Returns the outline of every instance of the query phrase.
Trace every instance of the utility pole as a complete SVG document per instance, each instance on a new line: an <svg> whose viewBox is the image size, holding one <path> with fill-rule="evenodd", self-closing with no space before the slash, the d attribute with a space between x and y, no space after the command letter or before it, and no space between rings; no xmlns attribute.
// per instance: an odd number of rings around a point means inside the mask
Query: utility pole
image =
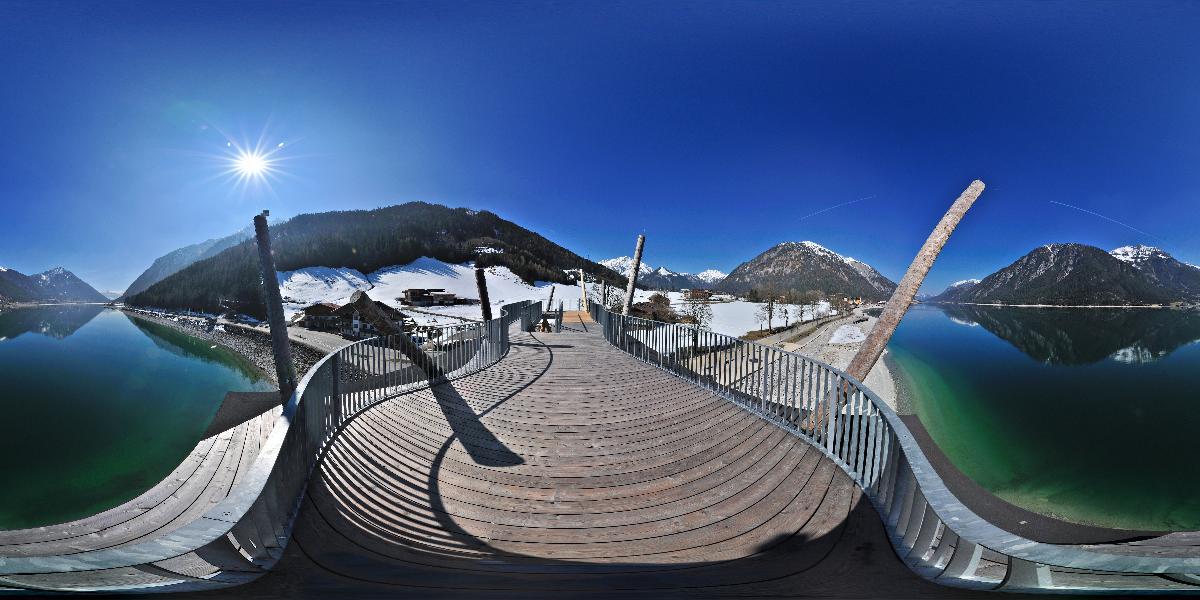
<svg viewBox="0 0 1200 600"><path fill-rule="evenodd" d="M282 403L286 404L298 385L282 304L273 257L269 232L266 218L270 212L265 210L259 215L255 216L253 220L259 257L259 263L272 343L273 354Z"/></svg>
<svg viewBox="0 0 1200 600"><path fill-rule="evenodd" d="M638 235L632 268L628 276L627 292L623 309L623 314L627 316L630 312L632 307L637 277L639 272L645 239L644 233Z"/></svg>
<svg viewBox="0 0 1200 600"><path fill-rule="evenodd" d="M475 277L480 301L483 320L486 322L491 320L492 316L484 269L481 267L475 267Z"/></svg>

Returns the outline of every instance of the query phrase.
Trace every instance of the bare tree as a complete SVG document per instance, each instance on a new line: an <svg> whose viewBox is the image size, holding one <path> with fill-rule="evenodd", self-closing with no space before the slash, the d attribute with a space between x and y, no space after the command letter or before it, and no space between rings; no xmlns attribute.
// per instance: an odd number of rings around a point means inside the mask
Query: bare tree
<svg viewBox="0 0 1200 600"><path fill-rule="evenodd" d="M687 298L682 305L681 310L681 316L691 323L700 328L707 328L711 321L713 314L712 309L708 302L697 298Z"/></svg>
<svg viewBox="0 0 1200 600"><path fill-rule="evenodd" d="M711 322L713 314L712 308L708 302L704 300L696 298L686 298L681 308L681 315L686 322L690 322L693 328L692 341L693 349L699 345L699 333L700 329L707 328Z"/></svg>
<svg viewBox="0 0 1200 600"><path fill-rule="evenodd" d="M775 289L771 286L765 286L759 294L762 299L763 305L759 309L757 316L759 322L766 321L768 330L773 330L772 321L777 315L778 308L777 303L778 295Z"/></svg>

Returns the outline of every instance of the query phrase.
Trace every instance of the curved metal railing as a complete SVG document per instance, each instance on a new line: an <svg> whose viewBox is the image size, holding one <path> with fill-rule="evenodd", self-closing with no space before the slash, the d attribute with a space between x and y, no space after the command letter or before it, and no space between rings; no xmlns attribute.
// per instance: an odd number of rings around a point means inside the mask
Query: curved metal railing
<svg viewBox="0 0 1200 600"><path fill-rule="evenodd" d="M686 325L664 323L613 313L594 303L588 308L609 342L621 350L735 402L801 438L827 455L855 481L880 514L896 552L914 572L928 579L953 586L1011 591L1063 592L1200 590L1200 557L1161 557L1113 554L1033 541L1000 529L969 509L946 487L899 416L862 383L825 363L794 353Z"/></svg>
<svg viewBox="0 0 1200 600"><path fill-rule="evenodd" d="M128 546L53 556L0 558L0 586L49 591L189 591L241 584L261 576L279 560L288 541L308 479L329 444L347 421L370 407L396 395L474 373L499 361L509 350L509 327L520 320L525 331L541 317L542 304L525 301L502 306L500 317L487 322L424 328L421 348L437 376L431 378L406 356L398 336L374 338L352 343L324 357L308 371L278 417L246 476L231 489L227 497L195 521L153 539ZM118 583L121 575L138 575L127 584ZM84 572L95 572L90 578L78 576Z"/></svg>

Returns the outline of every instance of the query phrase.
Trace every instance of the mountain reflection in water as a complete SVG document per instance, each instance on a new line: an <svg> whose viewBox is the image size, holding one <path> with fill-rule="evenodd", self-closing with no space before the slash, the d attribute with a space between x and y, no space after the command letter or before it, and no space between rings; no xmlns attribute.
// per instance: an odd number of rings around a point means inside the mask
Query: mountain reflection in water
<svg viewBox="0 0 1200 600"><path fill-rule="evenodd" d="M34 307L24 307L0 313L0 340L16 338L27 333L34 333L61 340L69 337L105 310L103 305L80 305L46 305Z"/></svg>
<svg viewBox="0 0 1200 600"><path fill-rule="evenodd" d="M1009 343L1038 362L1057 365L1088 365L1108 359L1129 363L1140 363L1161 359L1183 346L1200 340L1200 312L1189 310L1137 308L1123 309L1092 309L1003 307L946 304L938 306L952 321L962 324L976 324Z"/></svg>

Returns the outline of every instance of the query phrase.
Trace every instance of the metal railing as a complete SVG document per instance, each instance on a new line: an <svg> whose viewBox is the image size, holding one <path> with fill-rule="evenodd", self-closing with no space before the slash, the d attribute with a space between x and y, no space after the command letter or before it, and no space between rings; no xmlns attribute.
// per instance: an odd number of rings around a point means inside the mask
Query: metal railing
<svg viewBox="0 0 1200 600"><path fill-rule="evenodd" d="M1033 541L1004 531L975 514L948 490L899 416L863 384L825 363L793 353L686 325L671 324L615 314L594 303L588 308L609 342L624 352L724 397L774 423L823 452L853 479L881 516L896 552L915 573L940 583L967 588L1044 592L1156 591L1200 591L1200 557L1158 557L1107 553Z"/></svg>
<svg viewBox="0 0 1200 600"><path fill-rule="evenodd" d="M394 336L374 338L352 343L326 356L308 371L281 413L246 476L233 487L227 497L196 520L180 528L133 545L64 555L0 559L0 586L36 590L93 591L190 591L240 584L261 576L278 561L289 539L307 482L331 441L348 421L372 406L396 395L475 373L499 361L509 349L509 326L519 321L526 331L541 317L541 303L526 301L502 306L500 317L487 322L423 328L421 368L407 354L415 341Z"/></svg>

